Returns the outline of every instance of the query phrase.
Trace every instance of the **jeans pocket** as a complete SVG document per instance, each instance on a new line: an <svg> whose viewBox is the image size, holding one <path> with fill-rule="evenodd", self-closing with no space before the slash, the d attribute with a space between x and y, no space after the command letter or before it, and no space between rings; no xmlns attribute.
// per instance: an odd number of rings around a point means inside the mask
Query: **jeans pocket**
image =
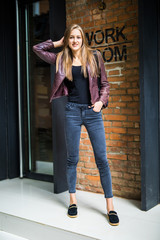
<svg viewBox="0 0 160 240"><path fill-rule="evenodd" d="M93 110L93 107L91 108L93 113L97 113L95 114L101 113L101 110L99 111L98 112Z"/></svg>
<svg viewBox="0 0 160 240"><path fill-rule="evenodd" d="M68 102L67 101L65 108L65 110L72 110L73 108L73 106Z"/></svg>

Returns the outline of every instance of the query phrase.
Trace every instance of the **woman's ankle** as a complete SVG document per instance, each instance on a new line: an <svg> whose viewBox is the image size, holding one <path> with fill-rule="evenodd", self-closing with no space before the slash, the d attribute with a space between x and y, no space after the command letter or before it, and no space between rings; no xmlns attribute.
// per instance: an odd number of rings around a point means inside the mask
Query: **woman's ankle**
<svg viewBox="0 0 160 240"><path fill-rule="evenodd" d="M76 194L74 193L70 193L70 205L75 204L77 205Z"/></svg>
<svg viewBox="0 0 160 240"><path fill-rule="evenodd" d="M106 198L107 210L108 214L110 211L114 211L113 198Z"/></svg>

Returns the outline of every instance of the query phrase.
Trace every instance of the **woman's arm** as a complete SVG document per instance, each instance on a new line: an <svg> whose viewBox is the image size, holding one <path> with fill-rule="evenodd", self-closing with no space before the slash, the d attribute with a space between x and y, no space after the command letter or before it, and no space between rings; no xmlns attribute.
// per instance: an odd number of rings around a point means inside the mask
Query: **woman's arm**
<svg viewBox="0 0 160 240"><path fill-rule="evenodd" d="M98 60L99 60L100 74L101 83L100 86L101 84L100 89L100 97L99 101L101 101L102 102L104 107L106 107L108 105L109 95L109 90L110 88L109 83L107 79L105 68L104 64L103 59L100 52L98 51L97 50Z"/></svg>
<svg viewBox="0 0 160 240"><path fill-rule="evenodd" d="M46 62L50 64L55 64L56 62L57 55L55 53L51 52L49 52L50 49L59 47L63 46L63 38L62 38L58 41L52 42L52 40L51 39L33 46L33 50L36 54L39 57Z"/></svg>

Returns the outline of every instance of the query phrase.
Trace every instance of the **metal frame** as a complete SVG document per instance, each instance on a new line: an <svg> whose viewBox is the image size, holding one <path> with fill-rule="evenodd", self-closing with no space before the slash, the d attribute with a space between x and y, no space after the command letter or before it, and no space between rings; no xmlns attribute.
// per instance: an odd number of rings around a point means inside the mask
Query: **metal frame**
<svg viewBox="0 0 160 240"><path fill-rule="evenodd" d="M16 0L16 27L17 33L16 31L17 39L17 76L18 94L18 110L19 128L19 149L20 167L20 178L23 178L23 157L22 140L22 120L21 115L22 117L22 113L21 108L22 110L21 101L22 103L21 96L21 87L20 70L20 43L19 38L20 40L19 33L19 13L18 0Z"/></svg>
<svg viewBox="0 0 160 240"><path fill-rule="evenodd" d="M32 158L31 155L31 130L30 125L31 127L30 112L30 86L29 69L29 48L28 43L29 45L28 32L28 8L26 4L25 6L25 34L26 40L25 38L26 54L26 73L27 89L27 109L28 131L28 150L29 166L29 171L31 171L31 166L32 168L31 163Z"/></svg>

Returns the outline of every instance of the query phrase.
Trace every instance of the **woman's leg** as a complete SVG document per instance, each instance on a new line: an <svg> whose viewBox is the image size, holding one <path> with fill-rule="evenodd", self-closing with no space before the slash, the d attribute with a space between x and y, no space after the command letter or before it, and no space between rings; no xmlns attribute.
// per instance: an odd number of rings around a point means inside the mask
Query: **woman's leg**
<svg viewBox="0 0 160 240"><path fill-rule="evenodd" d="M113 198L114 197L110 198L106 198L106 202L107 210L108 214L110 211L114 211Z"/></svg>
<svg viewBox="0 0 160 240"><path fill-rule="evenodd" d="M70 193L70 205L75 204L77 205L76 193Z"/></svg>
<svg viewBox="0 0 160 240"><path fill-rule="evenodd" d="M81 128L81 123L80 112L78 108L72 104L67 103L69 104L66 105L65 124L66 141L67 151L67 179L70 196L70 204L77 204L76 195L76 189L77 171L77 164L79 160L79 147Z"/></svg>
<svg viewBox="0 0 160 240"><path fill-rule="evenodd" d="M89 135L92 145L94 153L97 166L99 170L101 182L104 192L106 200L107 208L108 213L109 211L114 210L113 202L112 183L110 170L107 158L106 147L106 143L104 127L102 116L101 112L98 113L93 111L93 109L88 109L86 112L85 125Z"/></svg>

